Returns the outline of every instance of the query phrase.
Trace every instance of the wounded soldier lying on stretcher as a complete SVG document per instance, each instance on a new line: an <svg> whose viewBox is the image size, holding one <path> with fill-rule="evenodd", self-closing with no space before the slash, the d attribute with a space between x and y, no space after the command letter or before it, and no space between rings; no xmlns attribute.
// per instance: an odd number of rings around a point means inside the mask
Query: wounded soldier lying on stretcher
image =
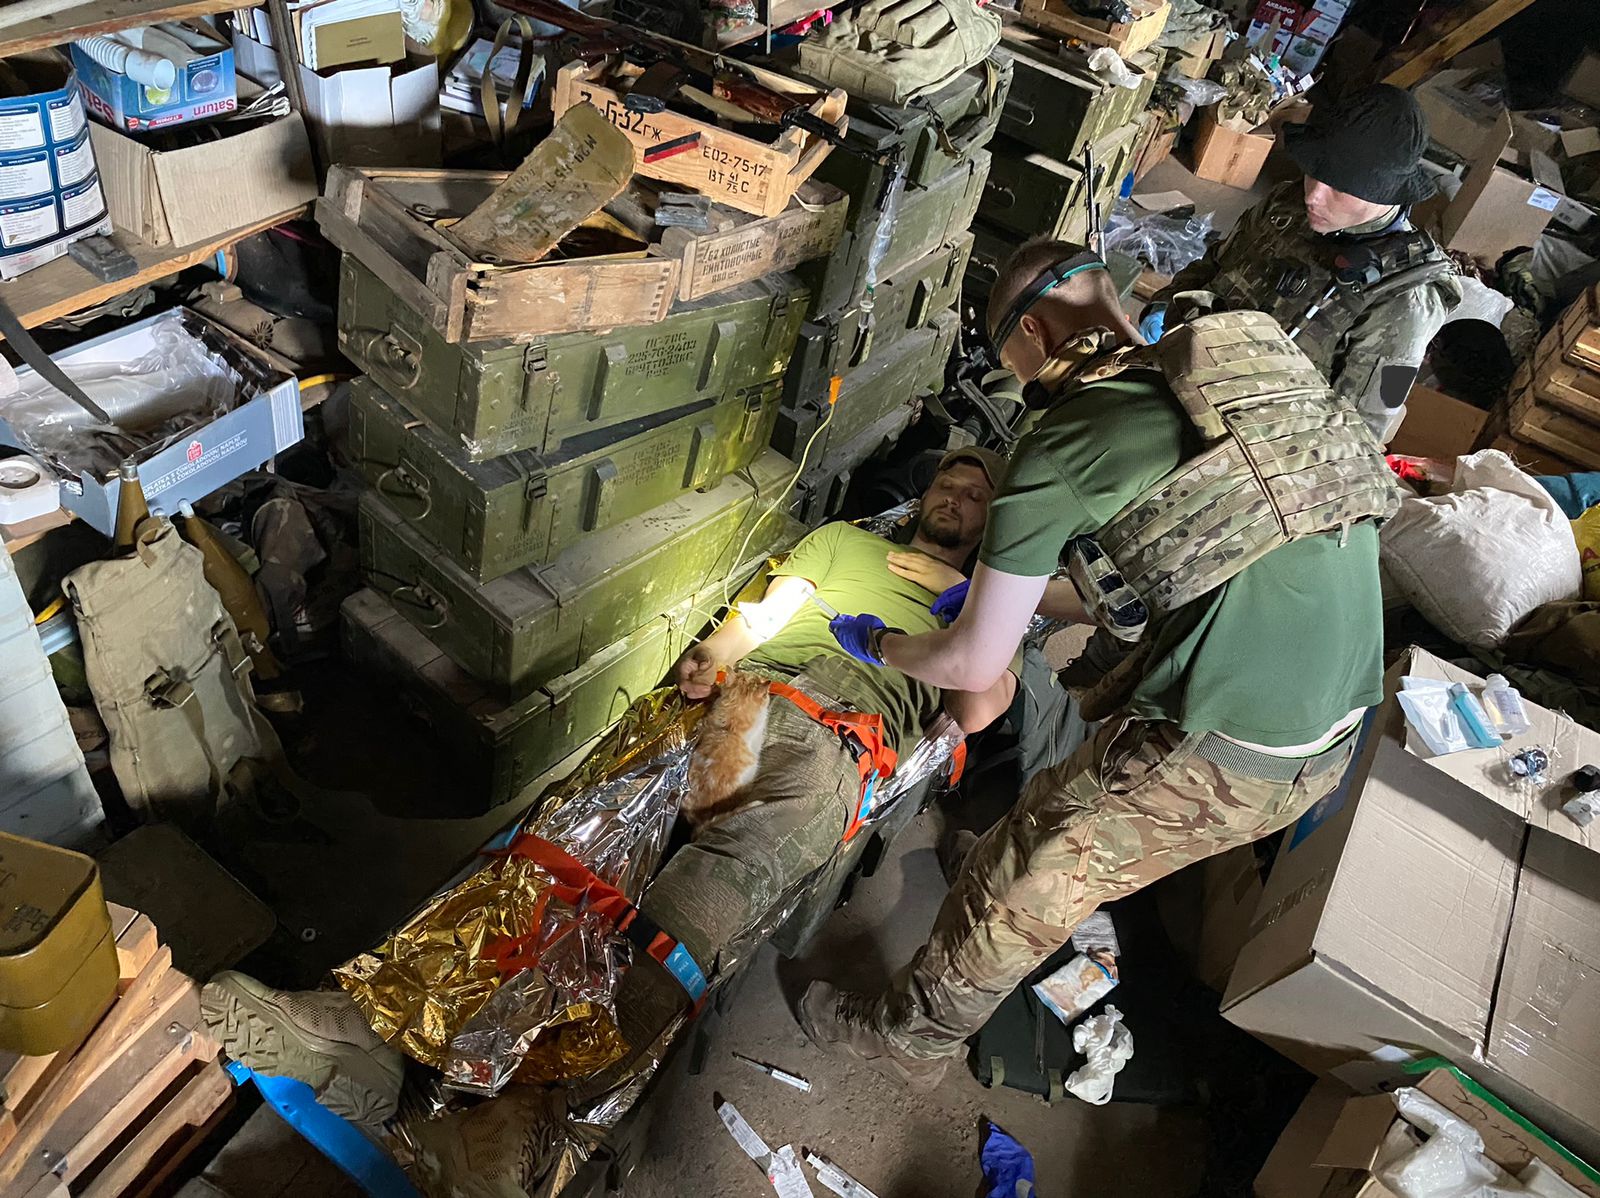
<svg viewBox="0 0 1600 1198"><path fill-rule="evenodd" d="M830 615L869 607L908 632L938 628L959 610L964 568L977 548L1004 461L988 451L965 449L947 454L919 506L913 537L904 546L847 523L832 523L806 536L774 574L761 602L741 605L714 633L684 653L672 677L687 699L714 700L699 726L684 814L695 830L692 839L667 861L643 896L639 912L681 947L673 972L715 979L736 964L727 954L741 955L772 933L769 921L830 859L852 830L866 782L912 748L943 709L968 733L983 729L1006 713L1017 691L1017 665L984 694L944 692L890 670L866 667L843 649L830 628ZM326 1105L362 1123L380 1124L394 1113L401 1077L401 1055L373 1035L355 1004L344 992L281 993L229 972L206 987L207 1016L229 1052L257 1071L292 1075L314 1087ZM626 1032L660 1028L689 1002L683 986L641 952L617 996L618 1016Z"/></svg>

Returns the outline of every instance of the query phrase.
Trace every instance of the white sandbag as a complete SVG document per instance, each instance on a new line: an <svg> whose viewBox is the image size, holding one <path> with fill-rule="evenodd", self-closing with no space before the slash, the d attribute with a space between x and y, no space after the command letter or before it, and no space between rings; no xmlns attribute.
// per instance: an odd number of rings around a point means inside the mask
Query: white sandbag
<svg viewBox="0 0 1600 1198"><path fill-rule="evenodd" d="M1459 458L1451 492L1434 498L1407 497L1396 516L1380 532L1383 569L1411 604L1442 632L1467 645L1488 648L1498 647L1513 627L1537 607L1549 602L1577 597L1583 582L1572 526L1552 497L1502 451L1488 450Z"/></svg>

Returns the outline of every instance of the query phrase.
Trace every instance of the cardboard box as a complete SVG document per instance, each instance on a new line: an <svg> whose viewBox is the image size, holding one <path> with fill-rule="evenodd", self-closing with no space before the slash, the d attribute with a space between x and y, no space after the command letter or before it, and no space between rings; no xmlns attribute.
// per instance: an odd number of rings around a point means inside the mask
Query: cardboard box
<svg viewBox="0 0 1600 1198"><path fill-rule="evenodd" d="M320 72L298 65L306 106L305 115L326 162L372 166L438 166L442 159L442 129L439 105L440 81L436 59L412 52L401 63Z"/></svg>
<svg viewBox="0 0 1600 1198"><path fill-rule="evenodd" d="M1583 829L1560 813L1567 774L1581 763L1600 760L1600 735L1530 703L1532 731L1500 748L1429 758L1393 698L1403 674L1474 684L1473 676L1414 648L1387 677L1387 699L1365 723L1356 762L1338 789L1292 827L1272 867L1248 943L1242 948L1222 1004L1225 1016L1305 1066L1363 1087L1392 1074L1402 1062L1437 1053L1447 1057L1576 1147L1588 1148L1600 1123L1600 970L1584 964L1600 960L1600 824ZM1533 745L1556 748L1555 780L1545 785L1515 785L1504 763L1508 754Z"/></svg>
<svg viewBox="0 0 1600 1198"><path fill-rule="evenodd" d="M1276 140L1270 131L1263 129L1242 133L1223 128L1216 122L1215 107L1201 111L1193 146L1193 173L1200 178L1245 190L1253 186Z"/></svg>
<svg viewBox="0 0 1600 1198"><path fill-rule="evenodd" d="M1406 398L1406 417L1389 446L1389 453L1411 456L1437 458L1449 460L1472 451L1488 419L1488 412L1427 386L1414 385Z"/></svg>
<svg viewBox="0 0 1600 1198"><path fill-rule="evenodd" d="M1306 18L1306 11L1303 6L1290 0L1261 0L1245 33L1246 44L1253 49L1261 48L1276 21L1276 32L1270 42L1270 48L1281 55L1286 50Z"/></svg>
<svg viewBox="0 0 1600 1198"><path fill-rule="evenodd" d="M1587 50L1575 64L1561 86L1562 92L1569 97L1593 108L1600 108L1600 51Z"/></svg>
<svg viewBox="0 0 1600 1198"><path fill-rule="evenodd" d="M1308 34L1303 34L1294 37L1282 54L1282 61L1296 75L1306 75L1315 70L1321 63L1328 51L1331 38L1324 39Z"/></svg>
<svg viewBox="0 0 1600 1198"><path fill-rule="evenodd" d="M305 126L298 113L214 141L171 151L158 151L116 130L94 125L91 134L112 221L152 245L189 245L312 202L319 191Z"/></svg>
<svg viewBox="0 0 1600 1198"><path fill-rule="evenodd" d="M111 231L81 92L66 58L52 48L10 58L8 64L33 91L28 95L0 97L0 265L0 278L11 279L65 254L74 240Z"/></svg>
<svg viewBox="0 0 1600 1198"><path fill-rule="evenodd" d="M182 501L195 503L301 440L303 425L297 379L275 365L259 349L196 313L180 308L185 328L243 376L242 392L229 410L214 418L200 418L168 439L155 453L147 448L136 453L143 488L150 509L174 514ZM115 470L99 475L85 471L75 475L53 463L61 477L61 505L109 537L114 531L119 485ZM124 362L153 350L153 327L168 314L164 313L76 344L52 358L70 373L73 366ZM0 444L24 447L4 417L0 400ZM23 366L16 373L24 381L34 372Z"/></svg>
<svg viewBox="0 0 1600 1198"><path fill-rule="evenodd" d="M89 110L112 127L134 131L144 131L235 111L237 106L234 49L215 35L214 31L199 22L182 22L182 29L193 39L211 45L212 51L178 64L175 84L165 92L145 87L125 75L113 72L89 57L75 41L69 48Z"/></svg>
<svg viewBox="0 0 1600 1198"><path fill-rule="evenodd" d="M1255 1198L1392 1198L1392 1192L1371 1175L1381 1163L1413 1150L1422 1136L1400 1117L1393 1095L1351 1096L1325 1081L1314 1087L1276 1144L1254 1185ZM1600 1198L1600 1185L1594 1170L1576 1161L1506 1107L1495 1096L1448 1068L1437 1068L1404 1081L1463 1122L1482 1138L1484 1157L1512 1177L1520 1176L1536 1161L1585 1198Z"/></svg>
<svg viewBox="0 0 1600 1198"><path fill-rule="evenodd" d="M1413 94L1427 119L1431 139L1458 158L1470 161L1476 157L1504 108L1484 103L1465 90L1479 75L1478 71L1453 68L1441 71L1413 89Z"/></svg>
<svg viewBox="0 0 1600 1198"><path fill-rule="evenodd" d="M1452 197L1437 195L1415 208L1417 220L1434 231L1442 246L1492 263L1509 249L1533 245L1547 226L1562 198L1561 193L1517 174L1500 163L1501 155L1512 142L1511 114L1502 112L1479 148L1462 182Z"/></svg>
<svg viewBox="0 0 1600 1198"><path fill-rule="evenodd" d="M1212 63L1221 59L1228 44L1228 30L1224 27L1201 34L1191 38L1172 51L1173 58L1167 69L1192 79L1204 79Z"/></svg>

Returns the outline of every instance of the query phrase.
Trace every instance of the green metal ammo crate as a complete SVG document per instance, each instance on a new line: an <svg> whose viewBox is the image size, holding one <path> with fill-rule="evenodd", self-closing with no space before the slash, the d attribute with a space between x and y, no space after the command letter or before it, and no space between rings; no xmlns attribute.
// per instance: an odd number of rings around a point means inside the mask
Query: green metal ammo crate
<svg viewBox="0 0 1600 1198"><path fill-rule="evenodd" d="M1014 233L993 227L981 219L973 224L974 243L964 278L963 297L968 302L983 306L1003 264L1019 244Z"/></svg>
<svg viewBox="0 0 1600 1198"><path fill-rule="evenodd" d="M909 333L892 346L842 377L833 417L826 430L812 446L811 461L818 460L830 447L843 445L898 406L911 409L914 400L943 390L946 366L960 327L959 315L949 308L937 313L927 327ZM828 407L825 397L821 403L783 409L779 414L773 437L774 446L797 462L825 415Z"/></svg>
<svg viewBox="0 0 1600 1198"><path fill-rule="evenodd" d="M879 278L885 281L945 243L952 242L971 225L991 164L988 150L977 150L965 161L927 185L909 185L902 196L885 257L879 269ZM858 302L865 285L867 254L878 223L874 219L864 231L852 223L830 257L803 264L794 271L811 290L811 314L836 314Z"/></svg>
<svg viewBox="0 0 1600 1198"><path fill-rule="evenodd" d="M794 464L770 449L747 470L731 476L710 491L689 493L584 540L546 566L524 568L482 585L450 561L371 492L361 496L360 550L363 579L474 677L511 696L520 696L575 668L588 656L727 576L736 564L764 551L787 518L770 505L794 474Z"/></svg>
<svg viewBox="0 0 1600 1198"><path fill-rule="evenodd" d="M469 461L481 461L517 451L553 452L574 437L764 382L783 373L807 306L807 290L791 275L773 275L702 300L677 304L664 320L649 325L538 338L527 342L494 341L451 343L355 257L345 255L341 269L338 332L340 349L379 385L461 448Z"/></svg>
<svg viewBox="0 0 1600 1198"><path fill-rule="evenodd" d="M940 89L904 108L853 99L848 104L847 144L871 152L887 152L899 147L908 185L928 185L988 143L997 128L1011 87L1012 69L1010 55L997 50ZM850 198L849 227L863 228L871 222L870 212L893 166L886 160L878 163L854 153L836 150L820 165L815 177L842 189Z"/></svg>
<svg viewBox="0 0 1600 1198"><path fill-rule="evenodd" d="M1007 139L999 139L992 148L992 167L978 211L980 217L1025 238L1036 236L1056 237L1081 243L1087 239L1087 209L1082 156L1066 163ZM1091 149L1099 182L1096 198L1104 220L1114 203L1123 178L1131 168L1140 130L1139 121L1131 121L1096 141Z"/></svg>
<svg viewBox="0 0 1600 1198"><path fill-rule="evenodd" d="M791 514L813 528L838 514L855 475L863 465L889 449L912 423L914 412L910 405L901 405L894 408L853 438L832 448L820 461L815 458L797 483L790 505Z"/></svg>
<svg viewBox="0 0 1600 1198"><path fill-rule="evenodd" d="M396 401L364 377L352 385L349 441L351 456L371 486L407 521L481 582L522 567L546 563L587 535L609 528L689 491L712 487L729 473L749 465L770 440L781 393L781 379L746 388L720 400L706 401L569 440L558 454L525 451L474 464L452 440L416 420Z"/></svg>
<svg viewBox="0 0 1600 1198"><path fill-rule="evenodd" d="M973 239L969 231L896 274L876 288L871 316L858 306L836 316L823 317L803 324L784 384L784 407L825 402L831 378L862 366L871 354L883 354L913 330L926 326L935 314L957 303Z"/></svg>
<svg viewBox="0 0 1600 1198"><path fill-rule="evenodd" d="M589 655L578 668L560 676L522 698L508 701L462 669L377 592L366 588L347 598L341 610L346 650L351 660L393 683L446 745L461 767L463 794L458 801L463 812L486 811L511 799L531 782L616 721L633 702L661 684L679 656L724 600L720 582ZM754 575L767 555L794 544L806 530L791 519L758 553L753 545L735 585Z"/></svg>
<svg viewBox="0 0 1600 1198"><path fill-rule="evenodd" d="M1057 40L1010 23L1003 34L1002 49L1012 53L1014 64L1013 80L998 131L1062 162L1076 159L1084 147L1137 117L1147 105L1165 56L1160 51L1148 50L1133 54L1128 63L1143 73L1141 86L1131 89L1118 86L1087 68L1087 52L1063 47Z"/></svg>

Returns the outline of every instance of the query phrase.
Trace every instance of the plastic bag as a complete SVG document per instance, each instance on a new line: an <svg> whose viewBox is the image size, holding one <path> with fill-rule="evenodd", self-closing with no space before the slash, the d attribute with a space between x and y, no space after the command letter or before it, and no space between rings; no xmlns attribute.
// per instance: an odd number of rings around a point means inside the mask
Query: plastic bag
<svg viewBox="0 0 1600 1198"><path fill-rule="evenodd" d="M1600 602L1600 505L1589 509L1571 523L1579 554L1583 583L1582 596L1587 600Z"/></svg>
<svg viewBox="0 0 1600 1198"><path fill-rule="evenodd" d="M1192 79L1182 75L1174 66L1163 76L1161 82L1175 87L1183 93L1183 99L1198 108L1212 105L1223 99L1228 93L1228 89L1222 84L1206 79Z"/></svg>
<svg viewBox="0 0 1600 1198"><path fill-rule="evenodd" d="M1065 1082L1065 1088L1081 1099L1095 1105L1103 1105L1111 1099L1115 1076L1133 1056L1134 1048L1131 1033L1123 1023L1122 1013L1114 1006L1108 1004L1101 1015L1083 1021L1073 1031L1073 1047L1087 1058L1086 1063L1071 1074Z"/></svg>
<svg viewBox="0 0 1600 1198"><path fill-rule="evenodd" d="M1379 1180L1398 1198L1486 1198L1498 1192L1518 1192L1521 1187L1508 1191L1486 1188L1500 1181L1510 1182L1503 1172L1484 1157L1484 1143L1477 1131L1414 1088L1402 1088L1393 1095L1401 1117L1429 1136L1423 1146L1393 1161L1382 1162L1375 1171Z"/></svg>
<svg viewBox="0 0 1600 1198"><path fill-rule="evenodd" d="M1550 494L1500 451L1486 450L1459 459L1451 493L1433 498L1405 497L1397 514L1381 529L1380 542L1384 569L1403 595L1439 630L1461 643L1484 648L1496 648L1516 624L1541 605L1578 596L1583 582L1573 529Z"/></svg>
<svg viewBox="0 0 1600 1198"><path fill-rule="evenodd" d="M1095 49L1090 53L1087 64L1090 70L1103 76L1116 85L1129 90L1137 90L1144 81L1144 75L1138 70L1130 67L1116 51L1108 46L1102 46Z"/></svg>
<svg viewBox="0 0 1600 1198"><path fill-rule="evenodd" d="M1212 228L1212 213L1207 213L1185 218L1141 212L1130 201L1119 201L1105 229L1103 242L1105 251L1117 251L1137 258L1161 274L1174 275L1204 255Z"/></svg>
<svg viewBox="0 0 1600 1198"><path fill-rule="evenodd" d="M150 343L137 357L105 361L62 361L60 369L112 418L113 425L105 425L34 372L20 376L18 392L0 402L0 411L26 449L58 469L74 475L108 475L130 453L142 455L160 450L199 421L213 419L234 407L244 381L235 369L208 348L184 325L182 310L173 310L153 320L146 333L126 336L130 346L147 336Z"/></svg>

